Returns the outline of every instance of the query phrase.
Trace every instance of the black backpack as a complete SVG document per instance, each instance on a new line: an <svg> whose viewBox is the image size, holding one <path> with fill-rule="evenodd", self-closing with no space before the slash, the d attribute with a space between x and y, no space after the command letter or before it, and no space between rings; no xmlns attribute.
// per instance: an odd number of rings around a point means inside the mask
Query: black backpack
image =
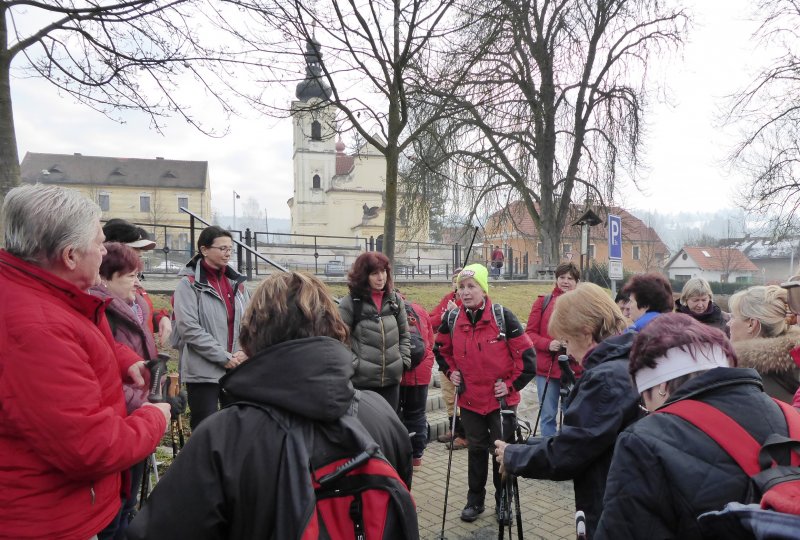
<svg viewBox="0 0 800 540"><path fill-rule="evenodd" d="M656 412L678 416L701 430L725 450L751 479L749 492L746 501L728 503L723 510L708 512L699 516L698 521L701 530L707 538L752 539L796 539L800 530L800 413L790 405L775 399L786 419L789 437L773 433L762 444L757 441L743 428L726 414L712 406L699 401L685 399L664 407Z"/></svg>
<svg viewBox="0 0 800 540"><path fill-rule="evenodd" d="M408 370L416 368L423 360L425 356L425 344L418 326L419 319L409 302L404 302L405 309L407 314L411 351L411 364ZM363 307L363 299L353 297L353 317L351 325L351 334L353 333L358 323L366 317L362 317ZM399 313L399 308L392 310L396 320ZM393 305L397 307L396 297L393 297Z"/></svg>
<svg viewBox="0 0 800 540"><path fill-rule="evenodd" d="M422 362L426 355L425 344L419 326L419 318L415 311L409 302L404 303L407 315L410 338L411 350L411 365L409 369L414 369Z"/></svg>

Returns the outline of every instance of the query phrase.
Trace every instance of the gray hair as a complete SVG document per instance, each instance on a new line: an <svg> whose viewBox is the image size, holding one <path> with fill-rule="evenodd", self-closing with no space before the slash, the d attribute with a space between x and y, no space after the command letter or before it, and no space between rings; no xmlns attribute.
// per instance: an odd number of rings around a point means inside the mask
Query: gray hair
<svg viewBox="0 0 800 540"><path fill-rule="evenodd" d="M689 279L684 285L682 291L680 299L681 304L685 305L690 297L708 295L711 301L713 298L713 292L707 280L698 277Z"/></svg>
<svg viewBox="0 0 800 540"><path fill-rule="evenodd" d="M6 250L13 255L34 264L52 264L58 259L65 248L72 246L79 250L87 248L94 239L97 233L95 226L101 215L100 207L77 191L53 185L34 184L16 187L7 193L3 206L3 214Z"/></svg>

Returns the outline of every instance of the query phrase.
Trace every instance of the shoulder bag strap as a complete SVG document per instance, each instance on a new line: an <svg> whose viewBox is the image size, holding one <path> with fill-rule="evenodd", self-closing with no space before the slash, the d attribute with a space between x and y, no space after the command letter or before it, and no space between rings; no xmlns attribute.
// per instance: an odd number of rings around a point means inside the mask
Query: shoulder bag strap
<svg viewBox="0 0 800 540"><path fill-rule="evenodd" d="M712 406L696 400L681 400L656 412L659 413L667 413L682 418L702 431L718 444L722 449L726 451L749 476L754 476L761 471L758 459L761 446L750 434L735 421L723 412Z"/></svg>

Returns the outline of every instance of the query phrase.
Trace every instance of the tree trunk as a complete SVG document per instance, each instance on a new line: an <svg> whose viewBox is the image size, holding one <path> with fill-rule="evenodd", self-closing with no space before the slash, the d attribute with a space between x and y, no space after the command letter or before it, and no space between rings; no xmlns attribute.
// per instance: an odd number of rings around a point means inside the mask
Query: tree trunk
<svg viewBox="0 0 800 540"><path fill-rule="evenodd" d="M386 162L386 182L385 213L383 252L389 259L393 266L394 264L396 237L396 221L398 181L398 160L399 154L396 143L387 145Z"/></svg>
<svg viewBox="0 0 800 540"><path fill-rule="evenodd" d="M14 124L10 82L10 69L11 59L7 47L7 26L5 9L0 9L0 199L2 199L8 191L20 183L19 159L18 155Z"/></svg>

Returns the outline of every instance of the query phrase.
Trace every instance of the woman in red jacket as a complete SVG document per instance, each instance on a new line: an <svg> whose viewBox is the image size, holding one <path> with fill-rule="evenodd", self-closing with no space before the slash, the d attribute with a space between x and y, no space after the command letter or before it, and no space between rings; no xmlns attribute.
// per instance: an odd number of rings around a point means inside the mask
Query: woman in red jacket
<svg viewBox="0 0 800 540"><path fill-rule="evenodd" d="M431 380L434 360L433 350L434 338L430 320L427 313L423 307L403 297L407 313L409 332L415 332L414 327L418 330L424 343L425 352L422 361L415 367L409 370L404 370L400 385L400 398L398 415L409 433L415 433L411 440L413 451L413 466L418 467L422 465L422 458L427 442L427 429L426 408L429 384Z"/></svg>
<svg viewBox="0 0 800 540"><path fill-rule="evenodd" d="M451 324L450 317L443 320L437 341L437 361L446 368L446 374L459 390L459 403L462 421L468 443L468 479L469 489L466 506L462 512L461 519L467 522L475 521L484 510L485 488L488 472L489 449L495 439L500 437L500 414L501 402L509 409L515 410L520 399L519 392L534 376L534 353L529 339L525 334L520 323L510 310L503 308L503 317L505 321L505 338L501 337L488 294L488 271L483 265L473 264L464 268L458 278L458 290L463 306ZM495 487L496 514L499 508L500 494L500 477L497 463L492 459L493 482ZM511 419L506 415L503 432L508 441L513 436Z"/></svg>
<svg viewBox="0 0 800 540"><path fill-rule="evenodd" d="M547 333L548 324L558 298L562 293L575 289L580 278L580 271L573 263L562 263L555 270L556 281L553 291L545 296L539 296L532 306L525 331L533 344L536 354L536 385L540 411L541 436L553 436L557 430L556 420L559 404L561 371L558 365L557 355L565 353L564 344ZM579 368L576 363L572 369Z"/></svg>

